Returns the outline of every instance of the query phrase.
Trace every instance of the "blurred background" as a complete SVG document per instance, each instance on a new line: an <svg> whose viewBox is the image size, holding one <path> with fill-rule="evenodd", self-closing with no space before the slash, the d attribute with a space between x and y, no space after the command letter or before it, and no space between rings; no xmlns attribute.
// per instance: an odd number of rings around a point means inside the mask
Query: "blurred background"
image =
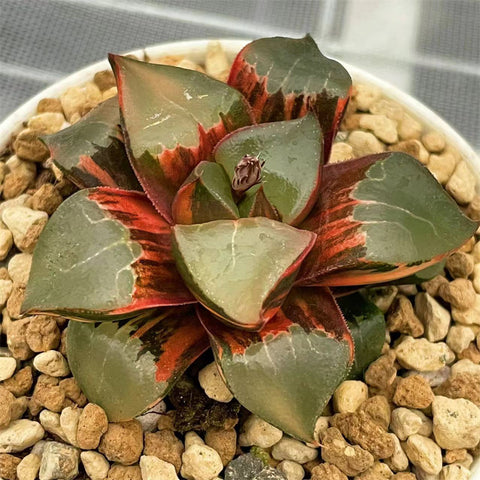
<svg viewBox="0 0 480 480"><path fill-rule="evenodd" d="M250 38L279 35L300 37L309 31L316 40L324 53L363 68L412 94L441 115L459 131L475 148L480 150L480 0L129 0L0 0L0 120L35 93L69 73L105 57L107 52L121 52L161 42L199 38Z"/></svg>

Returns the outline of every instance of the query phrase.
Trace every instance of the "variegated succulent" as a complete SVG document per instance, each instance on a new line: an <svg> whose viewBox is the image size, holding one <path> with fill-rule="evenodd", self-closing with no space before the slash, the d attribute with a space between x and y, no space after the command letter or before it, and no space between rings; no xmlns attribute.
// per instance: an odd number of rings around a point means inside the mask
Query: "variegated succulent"
<svg viewBox="0 0 480 480"><path fill-rule="evenodd" d="M199 72L111 55L110 60L118 85L118 98L109 99L72 126L45 139L55 163L81 190L66 200L51 218L37 244L23 308L23 313L59 315L83 322L69 322L67 344L71 369L89 399L103 407L113 421L134 417L166 395L179 376L211 346L223 377L237 400L246 408L298 439L315 442L315 423L337 385L348 375L358 375L379 354L385 337L382 313L358 294L336 299L329 287L357 286L393 281L426 269L460 246L477 230L423 165L404 153L389 152L328 165L330 149L349 99L352 79L339 63L323 56L310 36L301 39L269 38L250 42L236 57L226 84Z"/></svg>

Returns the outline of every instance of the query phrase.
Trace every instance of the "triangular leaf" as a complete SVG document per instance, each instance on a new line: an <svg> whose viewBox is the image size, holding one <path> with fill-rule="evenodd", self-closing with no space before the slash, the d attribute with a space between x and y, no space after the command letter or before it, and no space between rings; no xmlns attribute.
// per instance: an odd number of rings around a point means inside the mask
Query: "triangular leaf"
<svg viewBox="0 0 480 480"><path fill-rule="evenodd" d="M268 122L286 120L301 117L308 111L314 112L320 123L324 136L324 145L325 159L328 159L332 143L348 102L351 85L350 75L341 64L322 55L313 39L308 35L301 39L281 37L265 38L253 41L240 51L233 64L228 83L242 92L252 106L257 122Z"/></svg>
<svg viewBox="0 0 480 480"><path fill-rule="evenodd" d="M42 136L42 139L49 148L54 163L70 180L80 188L87 188L100 186L115 187L130 190L142 190L131 167L126 153L120 128L120 119L118 102L117 98L113 97L100 104L76 123L65 129L51 135Z"/></svg>
<svg viewBox="0 0 480 480"><path fill-rule="evenodd" d="M166 395L175 382L197 357L209 348L208 337L192 310L179 309L174 312L170 311L159 312L126 322L110 322L98 324L70 321L67 331L67 353L70 367L80 387L90 401L99 405L105 410L110 421L116 422L130 419L140 414Z"/></svg>
<svg viewBox="0 0 480 480"><path fill-rule="evenodd" d="M145 191L158 210L167 221L172 222L171 205L177 190L200 161L208 160L215 145L228 133L252 122L249 107L241 94L224 83L213 79L202 73L177 67L140 62L131 58L111 55L110 59L117 81L122 118L127 147L132 165Z"/></svg>
<svg viewBox="0 0 480 480"><path fill-rule="evenodd" d="M310 250L315 238L314 234L291 227L282 223L261 217L245 218L234 221L223 220L196 225L176 225L173 229L173 245L177 268L187 285L200 302L228 323L249 330L258 330L277 312L291 287L302 261Z"/></svg>
<svg viewBox="0 0 480 480"><path fill-rule="evenodd" d="M390 152L325 166L319 200L302 227L319 234L314 248L302 267L300 282L306 285L318 285L341 286L382 283L410 275L439 261L458 248L476 232L477 225L465 216L454 201L421 163L406 153Z"/></svg>
<svg viewBox="0 0 480 480"><path fill-rule="evenodd" d="M172 207L172 211L175 224L196 224L223 219L235 219L239 218L238 208L233 199L230 181L223 167L217 163L204 161L197 165L175 196Z"/></svg>
<svg viewBox="0 0 480 480"><path fill-rule="evenodd" d="M258 334L226 328L201 307L197 308L200 319L209 333L215 355L227 383L234 396L245 408L298 439L309 442L319 441L313 437L316 421L338 385L345 377L353 360L353 343L345 321L331 293L325 288L293 289L278 314Z"/></svg>
<svg viewBox="0 0 480 480"><path fill-rule="evenodd" d="M265 196L263 185L253 187L249 192L247 196L239 203L238 207L240 216L244 218L262 216L274 220L281 221L281 217L278 211Z"/></svg>
<svg viewBox="0 0 480 480"><path fill-rule="evenodd" d="M369 365L380 356L385 340L386 329L384 316L379 308L374 304L365 299L359 292L354 294L338 298L337 299L338 304L346 320L352 336L355 346L355 360L349 374L349 378L357 378L361 376Z"/></svg>
<svg viewBox="0 0 480 480"><path fill-rule="evenodd" d="M265 195L271 204L277 208L281 216L283 222L294 225L300 223L308 214L317 200L320 184L322 165L323 161L322 150L321 132L318 122L313 115L309 114L301 119L250 126L237 131L224 138L215 149L215 161L223 165L231 180L233 179L235 168L244 155L258 156L264 163L262 170L262 183ZM247 197L256 193L252 188L252 192L247 191Z"/></svg>
<svg viewBox="0 0 480 480"><path fill-rule="evenodd" d="M22 308L25 313L48 313L88 319L111 319L128 316L139 310L161 306L194 303L193 298L176 271L171 249L170 227L155 210L144 194L137 192L99 188L79 191L69 198L59 207L46 226L35 248L30 279L27 286L25 300Z"/></svg>

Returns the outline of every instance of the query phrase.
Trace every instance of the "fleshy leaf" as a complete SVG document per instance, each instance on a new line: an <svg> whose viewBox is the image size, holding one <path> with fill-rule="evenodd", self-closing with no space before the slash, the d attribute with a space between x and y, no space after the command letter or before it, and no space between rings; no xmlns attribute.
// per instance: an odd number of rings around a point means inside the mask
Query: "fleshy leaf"
<svg viewBox="0 0 480 480"><path fill-rule="evenodd" d="M173 248L178 270L191 291L203 305L228 323L247 330L258 330L275 315L289 291L294 281L300 265L314 243L315 235L263 217L255 217L229 221L223 220L197 225L176 225L173 229Z"/></svg>
<svg viewBox="0 0 480 480"><path fill-rule="evenodd" d="M445 264L447 263L445 259L417 272L411 275L389 282L389 284L401 285L414 284L420 284L429 280L430 280L436 276L444 273Z"/></svg>
<svg viewBox="0 0 480 480"><path fill-rule="evenodd" d="M338 304L346 320L352 336L355 346L355 360L349 374L349 378L357 378L361 376L369 365L380 356L385 340L386 329L384 316L379 308L374 304L365 299L360 293L357 293L343 297L337 298Z"/></svg>
<svg viewBox="0 0 480 480"><path fill-rule="evenodd" d="M99 405L105 410L110 421L116 422L130 419L140 414L166 395L175 382L197 357L209 348L208 338L193 309L179 309L174 311L158 312L125 322L85 323L70 321L67 331L67 353L70 367L80 387L90 401Z"/></svg>
<svg viewBox="0 0 480 480"><path fill-rule="evenodd" d="M95 320L106 320L129 316L136 311L154 307L192 303L194 299L186 288L176 270L171 250L170 226L160 217L144 194L138 192L117 190L106 188L97 188L78 192L66 200L57 210L44 229L35 249L31 273L22 309L26 313L48 313Z"/></svg>
<svg viewBox="0 0 480 480"><path fill-rule="evenodd" d="M383 283L410 275L438 262L458 248L475 233L477 225L462 214L457 205L425 167L412 157L404 153L390 152L369 156L346 162L325 166L319 199L309 217L300 227L316 232L318 236L315 246L302 267L299 283L306 285L344 286Z"/></svg>
<svg viewBox="0 0 480 480"><path fill-rule="evenodd" d="M278 211L268 200L265 195L263 185L259 185L258 187L254 187L252 192L249 191L248 195L238 205L239 212L241 217L255 217L259 216L268 218L274 220L281 221L281 217Z"/></svg>
<svg viewBox="0 0 480 480"><path fill-rule="evenodd" d="M54 163L67 177L80 188L87 188L100 186L115 187L130 190L142 190L130 165L125 148L120 128L120 119L118 101L115 96L102 103L76 123L54 134L43 136L42 139L49 148Z"/></svg>
<svg viewBox="0 0 480 480"><path fill-rule="evenodd" d="M196 224L223 219L235 219L239 218L238 208L233 199L230 181L223 167L217 163L204 161L197 165L175 196L172 206L173 217L176 224Z"/></svg>
<svg viewBox="0 0 480 480"><path fill-rule="evenodd" d="M338 385L345 377L353 360L353 343L345 321L329 290L322 287L292 290L277 315L258 333L247 332L226 328L200 306L197 311L203 324L208 331L217 362L230 389L240 403L249 410L290 435L307 442L319 441L313 437L316 421Z"/></svg>
<svg viewBox="0 0 480 480"><path fill-rule="evenodd" d="M215 149L215 160L223 166L232 180L235 167L244 155L257 155L265 162L262 168L262 183L265 195L269 201L279 211L283 222L294 225L299 224L308 214L317 200L320 184L323 159L322 152L321 130L318 121L310 114L300 119L257 125L246 127L225 137ZM255 194L255 189L246 192L247 197Z"/></svg>
<svg viewBox="0 0 480 480"><path fill-rule="evenodd" d="M252 123L250 108L241 94L233 88L202 73L177 67L146 63L125 57L110 55L110 59L117 81L119 100L127 148L132 165L145 191L157 209L167 221L172 222L171 204L178 189L199 162L209 160L214 146L229 132Z"/></svg>
<svg viewBox="0 0 480 480"><path fill-rule="evenodd" d="M282 37L265 38L253 41L241 50L234 61L229 78L228 83L242 92L252 106L257 122L273 122L301 117L308 111L312 111L318 118L324 135L324 145L325 159L328 159L332 143L349 99L352 78L341 64L324 56L319 50L314 40L308 35L300 40Z"/></svg>

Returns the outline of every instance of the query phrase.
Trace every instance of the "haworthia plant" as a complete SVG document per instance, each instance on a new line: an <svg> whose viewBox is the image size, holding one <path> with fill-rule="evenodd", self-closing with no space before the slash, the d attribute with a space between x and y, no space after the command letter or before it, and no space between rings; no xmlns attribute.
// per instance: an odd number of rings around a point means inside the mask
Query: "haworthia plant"
<svg viewBox="0 0 480 480"><path fill-rule="evenodd" d="M302 441L317 442L314 425L336 387L346 376L356 377L379 355L384 336L384 319L377 309L359 294L335 300L329 287L355 288L368 284L425 278L435 273L428 269L468 240L476 229L421 163L406 154L390 152L328 166L330 147L350 96L351 78L340 64L323 56L310 36L301 39L275 38L255 40L240 52L232 65L228 86L197 71L162 65L155 65L116 55L110 56L119 96L102 104L73 126L46 139L55 162L78 187L91 187L69 197L52 216L38 240L23 306L25 314L61 315L88 322L69 324L67 346L72 372L90 400L104 407L113 422L134 417L167 394L183 373L210 345L229 388L244 407Z"/></svg>

